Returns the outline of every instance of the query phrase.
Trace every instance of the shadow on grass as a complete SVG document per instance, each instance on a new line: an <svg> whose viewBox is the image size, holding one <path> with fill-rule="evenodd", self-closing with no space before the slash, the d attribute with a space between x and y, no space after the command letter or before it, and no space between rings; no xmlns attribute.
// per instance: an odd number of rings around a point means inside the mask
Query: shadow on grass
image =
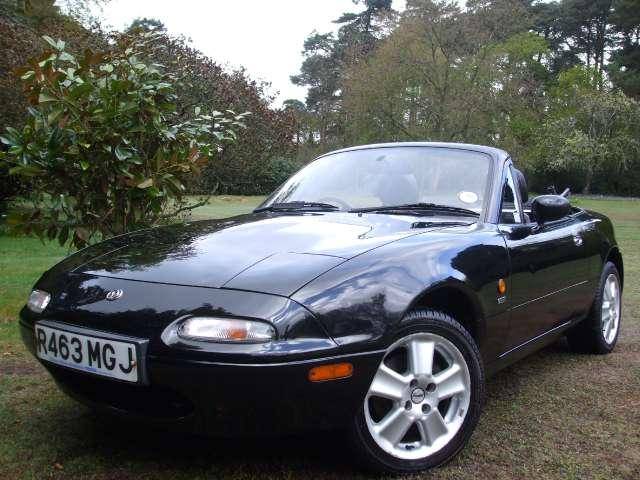
<svg viewBox="0 0 640 480"><path fill-rule="evenodd" d="M195 468L199 470L243 471L247 473L266 474L287 471L293 473L315 472L335 475L355 473L353 460L347 446L346 433L340 431L332 432L318 432L282 437L220 438L199 436L147 427L97 416L87 412L86 434L100 445L100 454L106 458L126 457L127 462L156 464L160 467L187 471Z"/></svg>
<svg viewBox="0 0 640 480"><path fill-rule="evenodd" d="M218 476L235 478L290 475L335 478L353 477L358 472L357 465L349 448L346 431L309 432L292 436L239 437L229 438L209 437L174 431L97 413L66 400L57 403L45 412L46 418L37 426L39 414L29 421L30 443L37 445L43 442L55 442L56 459L61 463L85 474L90 473L90 469L83 465L88 458L92 467L111 472L106 478L121 478L112 471L122 469L123 479L136 472L144 472L155 478L169 472L178 472L186 477L215 472ZM175 474L168 477L178 478Z"/></svg>

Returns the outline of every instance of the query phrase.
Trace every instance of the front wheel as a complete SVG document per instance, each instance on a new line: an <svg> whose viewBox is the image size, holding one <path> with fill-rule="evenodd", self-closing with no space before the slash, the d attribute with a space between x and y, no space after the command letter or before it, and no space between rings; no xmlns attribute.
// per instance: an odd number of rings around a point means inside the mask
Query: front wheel
<svg viewBox="0 0 640 480"><path fill-rule="evenodd" d="M441 465L457 454L468 440L476 425L481 412L484 389L484 376L478 348L469 333L452 318L440 312L430 311L415 311L404 320L411 326L404 330L387 350L373 379L353 426L353 437L355 446L366 466L374 470L392 473L411 473Z"/></svg>

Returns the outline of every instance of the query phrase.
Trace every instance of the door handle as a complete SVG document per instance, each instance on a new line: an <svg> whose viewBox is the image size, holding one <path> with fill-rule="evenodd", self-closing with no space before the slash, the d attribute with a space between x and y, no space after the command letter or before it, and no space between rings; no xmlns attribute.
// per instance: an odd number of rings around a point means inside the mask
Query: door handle
<svg viewBox="0 0 640 480"><path fill-rule="evenodd" d="M576 246L581 246L583 243L583 239L581 235L579 234L574 234L573 237L573 241Z"/></svg>

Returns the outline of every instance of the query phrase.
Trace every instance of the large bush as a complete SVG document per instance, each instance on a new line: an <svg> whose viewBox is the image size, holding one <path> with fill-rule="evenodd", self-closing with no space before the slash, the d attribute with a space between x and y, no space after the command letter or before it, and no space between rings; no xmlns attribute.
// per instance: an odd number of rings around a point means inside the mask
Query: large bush
<svg viewBox="0 0 640 480"><path fill-rule="evenodd" d="M190 193L264 193L273 188L274 181L272 177L280 175L282 163L290 164L296 150L295 140L296 123L292 113L273 106L273 98L268 82L252 80L242 68L230 71L195 49L184 38L172 36L161 29L153 38L153 56L144 61L165 65L164 71L173 76L177 119L185 121L191 118L196 107L204 104L211 110L251 111L252 115L244 119L248 127L237 141L225 143L217 155L213 156L200 174L185 178L185 185ZM109 36L98 27L86 28L91 22L76 20L77 15L68 15L53 7L35 13L15 6L26 2L12 2L4 3L0 0L0 46L3 53L0 62L0 133L8 126L22 125L27 119L29 103L23 93L20 79L12 73L15 68L23 65L42 50L40 38L45 34L53 38L65 38L67 52L80 57L85 49L102 50L108 46ZM25 176L9 176L6 168L0 167L0 212L9 200L32 189ZM156 20L136 21L128 33L160 26ZM81 6L89 1L82 0L78 2L57 2L58 5L76 4ZM51 6L54 0L47 0L41 3Z"/></svg>
<svg viewBox="0 0 640 480"><path fill-rule="evenodd" d="M55 38L65 38L69 40L66 47L70 52L80 52L88 47L96 49L107 41L99 32L86 28L71 16L61 14L52 0L29 2L9 0L0 0L0 74L0 132L4 131L7 126L23 124L26 120L28 103L22 91L20 78L13 74L14 69L20 67L42 50L41 37L44 33ZM29 182L15 176L9 176L6 168L0 167L0 215L5 211L9 199L30 189ZM4 149L0 144L0 151Z"/></svg>
<svg viewBox="0 0 640 480"><path fill-rule="evenodd" d="M272 192L299 169L303 163L294 158L286 157L274 157L257 166L255 170L245 171L241 165L227 165L223 172L223 176L218 175L219 170L213 166L205 169L199 185L201 189L196 192L204 194L210 192L213 187L217 193L233 195L264 195ZM315 156L310 156L305 160L311 160Z"/></svg>
<svg viewBox="0 0 640 480"><path fill-rule="evenodd" d="M252 80L243 69L228 71L194 48L183 38L160 32L154 38L154 58L165 66L170 73L180 80L176 87L179 114L188 116L196 105L206 105L218 110L250 111L251 115L246 118L247 129L238 141L224 146L220 153L208 164L203 173L189 188L195 193L236 193L247 194L268 192L272 184L264 178L273 174L271 167L278 158L291 158L295 153L294 136L297 128L294 116L284 109L273 108L268 83Z"/></svg>
<svg viewBox="0 0 640 480"><path fill-rule="evenodd" d="M155 33L145 33L116 36L110 48L103 51L87 50L78 58L67 51L64 42L45 38L50 48L19 72L30 104L28 121L21 129L9 128L0 139L8 148L4 161L12 175L29 178L33 187L31 195L15 205L8 222L19 231L57 239L63 245L69 238L77 248L103 237L154 224L195 206L185 196L185 181L196 174L226 145L235 139L234 127L240 125L244 115L206 111L195 105L188 113L178 111L174 75L163 71L162 67L148 61L154 57Z"/></svg>

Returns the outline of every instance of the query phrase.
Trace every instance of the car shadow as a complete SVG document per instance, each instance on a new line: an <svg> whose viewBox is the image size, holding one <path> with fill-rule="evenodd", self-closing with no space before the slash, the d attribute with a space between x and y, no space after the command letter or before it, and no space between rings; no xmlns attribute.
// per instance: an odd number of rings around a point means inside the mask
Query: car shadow
<svg viewBox="0 0 640 480"><path fill-rule="evenodd" d="M358 470L348 446L347 434L343 431L307 432L289 436L239 437L228 438L210 437L178 432L99 415L87 410L84 415L88 444L95 443L95 453L105 459L121 458L126 463L153 464L153 469L202 472L213 471L221 477L226 475L241 476L274 476L302 474L327 478L353 476ZM133 439L123 443L123 439Z"/></svg>

